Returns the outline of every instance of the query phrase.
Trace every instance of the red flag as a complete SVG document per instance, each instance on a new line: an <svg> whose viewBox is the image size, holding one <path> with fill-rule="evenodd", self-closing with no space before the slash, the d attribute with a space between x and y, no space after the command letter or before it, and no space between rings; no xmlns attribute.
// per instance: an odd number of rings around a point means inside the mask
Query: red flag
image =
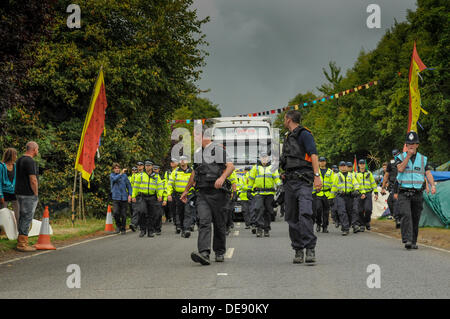
<svg viewBox="0 0 450 319"><path fill-rule="evenodd" d="M99 146L100 137L104 129L105 112L107 105L103 73L101 69L96 82L95 85L91 101L85 121L76 159L75 169L81 172L82 178L88 181L88 186L90 186L89 181L92 173L95 167L95 154Z"/></svg>
<svg viewBox="0 0 450 319"><path fill-rule="evenodd" d="M357 170L358 165L357 167L357 162L356 155L354 155L354 160L353 171L356 172L357 172L358 168Z"/></svg>

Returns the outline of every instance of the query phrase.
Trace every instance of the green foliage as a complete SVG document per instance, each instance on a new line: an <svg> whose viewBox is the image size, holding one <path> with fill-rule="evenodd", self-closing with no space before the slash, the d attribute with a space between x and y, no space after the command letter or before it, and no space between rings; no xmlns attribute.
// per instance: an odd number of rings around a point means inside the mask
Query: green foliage
<svg viewBox="0 0 450 319"><path fill-rule="evenodd" d="M329 63L330 72L323 70L329 82L319 87L319 91L325 95L348 89L375 80L379 80L379 85L333 100L302 108L302 124L311 129L315 137L319 153L335 163L341 160L353 160L353 156L369 158L369 165L374 168L375 159L382 162L391 157L392 148L402 149L406 133L408 120L409 98L408 76L414 41L416 41L418 53L427 67L436 69L420 72L423 79L418 81L423 107L429 114L421 114L419 120L423 128L418 127L421 144L419 151L429 157L431 161L438 164L448 161L450 154L450 118L447 113L450 103L450 74L450 2L443 0L426 1L419 0L417 10L408 12L407 21L403 23L397 23L386 33L373 51L366 53L362 51L354 65L342 79L339 75L340 68L333 62ZM311 100L299 94L300 99L293 99L288 105ZM278 127L282 127L281 113L274 124Z"/></svg>
<svg viewBox="0 0 450 319"><path fill-rule="evenodd" d="M13 146L22 151L27 140L35 140L40 146L40 156L37 160L44 172L40 178L40 199L44 203L69 201L72 194L75 161L86 114L88 109L94 84L101 66L104 72L107 102L105 126L106 134L101 138L100 159L96 159L96 168L88 190L87 183L83 180L87 210L104 213L109 192L109 176L112 162L118 162L129 168L139 160L149 158L158 163L164 163L170 150L170 126L167 122L176 110L185 105L192 104L193 115L201 117L212 114L207 101L195 98L198 89L192 84L199 78L206 53L202 48L206 43L200 27L209 19L198 20L196 11L191 9L192 0L83 0L77 2L81 9L81 29L69 29L66 24L67 17L66 8L73 1L66 0L42 1L42 7L17 1L10 1L8 10L15 12L23 19L26 26L31 25L39 18L44 22L36 24L39 28L28 28L32 34L21 34L13 28L2 29L1 38L6 39L19 33L21 40L11 44L8 48L20 47L18 52L11 50L11 58L0 59L0 70L4 71L9 87L0 93L3 119L15 124L4 127L0 139L0 149ZM8 16L8 20L1 24L10 26L19 23L2 10L1 15ZM10 71L17 65L21 66L22 76ZM39 14L36 19L29 14L34 10Z"/></svg>

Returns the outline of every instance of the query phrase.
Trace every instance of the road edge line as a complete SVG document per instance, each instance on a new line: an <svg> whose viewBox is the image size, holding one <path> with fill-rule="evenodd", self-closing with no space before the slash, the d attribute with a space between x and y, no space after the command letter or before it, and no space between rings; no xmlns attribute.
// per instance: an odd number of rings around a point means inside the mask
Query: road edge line
<svg viewBox="0 0 450 319"><path fill-rule="evenodd" d="M433 249L443 252L450 253L450 250L448 250L441 248L424 244L420 243L418 243L418 245ZM399 240L398 238L390 236L380 233L379 233L375 231L370 232L373 233L383 237L392 239Z"/></svg>

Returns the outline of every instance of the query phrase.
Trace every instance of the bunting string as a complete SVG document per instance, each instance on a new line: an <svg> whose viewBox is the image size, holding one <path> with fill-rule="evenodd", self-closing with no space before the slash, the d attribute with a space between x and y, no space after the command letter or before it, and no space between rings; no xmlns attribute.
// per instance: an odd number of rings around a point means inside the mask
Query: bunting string
<svg viewBox="0 0 450 319"><path fill-rule="evenodd" d="M373 86L378 85L379 81L372 81L365 84L360 85L350 89L346 90L310 101L294 105L290 105L282 108L277 108L260 112L237 115L235 116L240 117L252 117L279 114L285 111L292 110L297 110L303 107L312 106L318 103L324 102L330 100L339 99L340 97L366 89L368 89ZM183 123L189 124L193 123L194 119L181 119L177 120L168 120L167 122L174 124ZM202 121L203 125L207 119L197 119Z"/></svg>

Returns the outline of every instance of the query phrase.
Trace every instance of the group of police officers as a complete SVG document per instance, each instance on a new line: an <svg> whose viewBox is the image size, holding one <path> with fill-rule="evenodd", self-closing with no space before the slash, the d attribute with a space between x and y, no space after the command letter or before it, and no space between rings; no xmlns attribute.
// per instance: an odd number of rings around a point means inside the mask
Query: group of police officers
<svg viewBox="0 0 450 319"><path fill-rule="evenodd" d="M348 235L351 226L354 233L369 231L372 211L372 192L377 201L378 195L377 185L371 172L367 171L365 160L358 161L359 172L353 172L353 163L343 161L329 169L325 157L318 157L313 136L310 131L300 125L300 112L288 110L283 123L289 130L284 143L280 163L282 174L270 164L270 158L267 153L261 153L258 164L237 173L223 146L211 141L210 135L204 127L201 132L194 132L194 136L203 146L194 153L194 165L190 167L186 157L172 158L170 171L160 174L160 167L149 160L137 162L129 179L132 187L131 205L132 215L130 227L133 231L140 230L139 237L160 235L163 212L167 221L175 224L175 233L187 239L194 230L194 224L198 226L198 250L190 255L192 260L203 265L210 265L211 239L216 262L223 262L226 249L226 236L233 227L234 202L239 198L246 228L258 237L269 237L274 206L282 204L282 211L289 226L291 245L295 252L294 263L314 263L317 238L314 234L314 223L318 232L328 233L330 210L336 227L341 227L342 236ZM414 131L407 134L408 151L401 154L397 152L384 178L382 193L388 188L392 195L391 203L392 211L402 230L402 239L407 249L417 248L418 219L421 211L421 192L424 181L428 183L434 194L435 186L424 156L417 152L418 136ZM273 199L278 191L281 196L281 201Z"/></svg>

